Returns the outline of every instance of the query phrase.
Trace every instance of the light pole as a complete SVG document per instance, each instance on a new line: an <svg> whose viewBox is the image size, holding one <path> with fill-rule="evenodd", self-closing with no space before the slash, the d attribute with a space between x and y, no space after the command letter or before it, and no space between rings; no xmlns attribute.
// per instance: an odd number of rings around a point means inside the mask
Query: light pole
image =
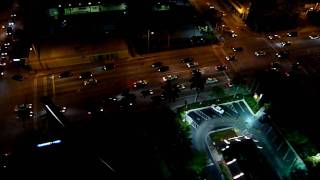
<svg viewBox="0 0 320 180"><path fill-rule="evenodd" d="M150 47L150 35L153 35L154 33L152 30L151 32L149 28L147 31L147 50L149 53Z"/></svg>

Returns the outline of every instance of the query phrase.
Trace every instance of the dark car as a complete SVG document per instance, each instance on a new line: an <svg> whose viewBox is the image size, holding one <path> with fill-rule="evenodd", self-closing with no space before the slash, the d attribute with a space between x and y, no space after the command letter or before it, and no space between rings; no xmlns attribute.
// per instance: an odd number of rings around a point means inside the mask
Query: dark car
<svg viewBox="0 0 320 180"><path fill-rule="evenodd" d="M72 76L72 73L69 71L64 71L59 74L59 78L64 78Z"/></svg>
<svg viewBox="0 0 320 180"><path fill-rule="evenodd" d="M289 55L289 52L287 51L280 51L276 53L276 57L280 59L287 59Z"/></svg>
<svg viewBox="0 0 320 180"><path fill-rule="evenodd" d="M225 71L227 68L227 66L225 65L218 65L214 68L218 71Z"/></svg>
<svg viewBox="0 0 320 180"><path fill-rule="evenodd" d="M116 65L113 63L108 63L110 64L106 64L103 66L103 70L108 71L115 69Z"/></svg>
<svg viewBox="0 0 320 180"><path fill-rule="evenodd" d="M187 57L185 58L181 58L180 61L182 63L189 63L193 62L193 58L191 57Z"/></svg>
<svg viewBox="0 0 320 180"><path fill-rule="evenodd" d="M231 56L226 56L225 60L226 59L228 61L236 61L236 57L233 55L229 55Z"/></svg>
<svg viewBox="0 0 320 180"><path fill-rule="evenodd" d="M231 49L235 52L239 52L243 51L243 48L241 47L234 47Z"/></svg>
<svg viewBox="0 0 320 180"><path fill-rule="evenodd" d="M147 86L148 84L149 83L145 80L137 80L139 81L135 81L133 84L133 87L136 88L143 88Z"/></svg>
<svg viewBox="0 0 320 180"><path fill-rule="evenodd" d="M145 97L151 95L155 94L154 93L152 89L149 89L141 91L142 96Z"/></svg>
<svg viewBox="0 0 320 180"><path fill-rule="evenodd" d="M169 70L169 66L162 66L158 68L158 71L161 72L165 72Z"/></svg>
<svg viewBox="0 0 320 180"><path fill-rule="evenodd" d="M24 77L20 74L14 74L16 75L12 76L12 79L15 80L19 81L23 81Z"/></svg>
<svg viewBox="0 0 320 180"><path fill-rule="evenodd" d="M273 61L270 65L270 70L277 71L279 71L281 68L281 66L279 62Z"/></svg>
<svg viewBox="0 0 320 180"><path fill-rule="evenodd" d="M93 76L92 72L86 71L87 72L82 72L79 77L79 79L88 79L92 77Z"/></svg>
<svg viewBox="0 0 320 180"><path fill-rule="evenodd" d="M288 32L287 35L289 37L294 37L298 36L298 32L294 31L290 32Z"/></svg>
<svg viewBox="0 0 320 180"><path fill-rule="evenodd" d="M153 66L151 67L157 69L161 67L162 65L163 67L163 63L161 62L156 62L154 63L150 66Z"/></svg>
<svg viewBox="0 0 320 180"><path fill-rule="evenodd" d="M0 66L0 77L4 76L4 67L2 66Z"/></svg>

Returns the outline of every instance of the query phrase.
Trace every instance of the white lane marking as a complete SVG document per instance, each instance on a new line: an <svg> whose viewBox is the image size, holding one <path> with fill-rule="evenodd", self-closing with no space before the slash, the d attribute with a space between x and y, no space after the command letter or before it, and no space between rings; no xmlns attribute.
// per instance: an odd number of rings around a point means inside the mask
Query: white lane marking
<svg viewBox="0 0 320 180"><path fill-rule="evenodd" d="M65 126L62 122L55 114L48 105L45 105L45 106L55 118L64 128Z"/></svg>
<svg viewBox="0 0 320 180"><path fill-rule="evenodd" d="M33 119L33 125L36 130L37 128L37 122L36 124L38 113L38 109L37 92L38 94L37 89L38 91L37 87L38 89L37 77L35 77L33 83L33 110L34 114Z"/></svg>
<svg viewBox="0 0 320 180"><path fill-rule="evenodd" d="M101 162L108 167L111 171L116 172L112 167L101 158L99 158L100 162Z"/></svg>
<svg viewBox="0 0 320 180"><path fill-rule="evenodd" d="M43 84L44 88L43 86L44 90L44 96L47 96L48 94L47 90L48 91L47 81L47 77L45 77L47 76L43 77Z"/></svg>

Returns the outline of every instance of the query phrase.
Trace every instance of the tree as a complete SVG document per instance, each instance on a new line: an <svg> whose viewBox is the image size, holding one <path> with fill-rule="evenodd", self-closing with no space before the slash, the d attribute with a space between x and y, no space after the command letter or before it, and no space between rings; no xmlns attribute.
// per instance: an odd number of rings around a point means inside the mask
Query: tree
<svg viewBox="0 0 320 180"><path fill-rule="evenodd" d="M203 90L204 88L205 80L202 76L201 72L198 70L196 71L194 71L192 77L189 81L191 82L190 89L196 88L197 92L200 90Z"/></svg>
<svg viewBox="0 0 320 180"><path fill-rule="evenodd" d="M178 92L180 92L180 91L177 87L177 86L172 84L172 81L169 80L165 82L164 86L162 86L162 88L164 91L163 90L163 94L171 103L171 101L175 101L175 99L179 97Z"/></svg>

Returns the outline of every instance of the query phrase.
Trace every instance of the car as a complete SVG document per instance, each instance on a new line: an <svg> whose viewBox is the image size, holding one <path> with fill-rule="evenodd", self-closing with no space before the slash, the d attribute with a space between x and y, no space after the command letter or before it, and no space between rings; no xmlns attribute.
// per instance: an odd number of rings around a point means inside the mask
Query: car
<svg viewBox="0 0 320 180"><path fill-rule="evenodd" d="M287 51L280 51L276 53L276 57L280 59L284 59L288 58L289 54L289 52Z"/></svg>
<svg viewBox="0 0 320 180"><path fill-rule="evenodd" d="M12 78L13 80L22 81L24 80L24 77L20 74L16 74L12 76Z"/></svg>
<svg viewBox="0 0 320 180"><path fill-rule="evenodd" d="M160 104L160 103L165 101L166 99L166 97L162 94L160 95L155 95L151 97L152 102L155 104Z"/></svg>
<svg viewBox="0 0 320 180"><path fill-rule="evenodd" d="M224 58L228 61L235 61L236 59L234 55L229 55L231 56L227 56Z"/></svg>
<svg viewBox="0 0 320 180"><path fill-rule="evenodd" d="M175 80L179 77L176 75L167 75L162 77L163 81L170 81Z"/></svg>
<svg viewBox="0 0 320 180"><path fill-rule="evenodd" d="M4 76L4 67L2 66L0 66L0 76Z"/></svg>
<svg viewBox="0 0 320 180"><path fill-rule="evenodd" d="M0 66L6 66L6 64L5 60L0 60Z"/></svg>
<svg viewBox="0 0 320 180"><path fill-rule="evenodd" d="M232 33L231 36L232 37L234 38L238 36L236 33Z"/></svg>
<svg viewBox="0 0 320 180"><path fill-rule="evenodd" d="M227 70L227 66L225 65L218 65L214 67L216 68L215 69L218 71L223 71Z"/></svg>
<svg viewBox="0 0 320 180"><path fill-rule="evenodd" d="M67 111L67 107L65 106L58 105L58 109L59 108L61 113L65 113Z"/></svg>
<svg viewBox="0 0 320 180"><path fill-rule="evenodd" d="M208 77L206 80L206 84L213 84L218 82L218 79L217 79L213 77Z"/></svg>
<svg viewBox="0 0 320 180"><path fill-rule="evenodd" d="M320 35L318 34L316 35L309 35L308 38L313 40L318 39L320 39Z"/></svg>
<svg viewBox="0 0 320 180"><path fill-rule="evenodd" d="M85 72L80 73L79 79L88 79L92 77L93 77L93 76L92 72L87 71Z"/></svg>
<svg viewBox="0 0 320 180"><path fill-rule="evenodd" d="M270 35L269 34L268 39L272 40L279 39L282 37L276 34L274 35Z"/></svg>
<svg viewBox="0 0 320 180"><path fill-rule="evenodd" d="M185 64L187 65L186 66L189 68L194 68L198 66L198 62L189 62Z"/></svg>
<svg viewBox="0 0 320 180"><path fill-rule="evenodd" d="M281 68L281 66L279 62L274 61L272 62L271 62L270 66L270 70L275 71L279 71Z"/></svg>
<svg viewBox="0 0 320 180"><path fill-rule="evenodd" d="M157 71L161 72L165 72L169 70L169 66L162 66L158 68Z"/></svg>
<svg viewBox="0 0 320 180"><path fill-rule="evenodd" d="M64 71L59 74L59 78L64 78L72 76L72 73L69 71Z"/></svg>
<svg viewBox="0 0 320 180"><path fill-rule="evenodd" d="M109 63L107 64L106 64L103 66L103 70L108 71L115 69L116 65L113 63Z"/></svg>
<svg viewBox="0 0 320 180"><path fill-rule="evenodd" d="M182 90L186 88L184 84L182 83L178 84L176 84L176 88L179 88L177 89Z"/></svg>
<svg viewBox="0 0 320 180"><path fill-rule="evenodd" d="M241 47L234 47L231 49L235 52L239 52L243 51L243 48Z"/></svg>
<svg viewBox="0 0 320 180"><path fill-rule="evenodd" d="M224 112L224 110L219 106L215 104L212 104L210 107L216 112L220 114L223 114Z"/></svg>
<svg viewBox="0 0 320 180"><path fill-rule="evenodd" d="M142 96L146 97L147 96L155 94L154 93L152 89L149 89L141 91Z"/></svg>
<svg viewBox="0 0 320 180"><path fill-rule="evenodd" d="M301 65L300 61L297 61L291 64L292 71L293 70L297 70L301 69Z"/></svg>
<svg viewBox="0 0 320 180"><path fill-rule="evenodd" d="M265 56L266 54L266 52L262 50L259 50L254 52L255 56Z"/></svg>
<svg viewBox="0 0 320 180"><path fill-rule="evenodd" d="M33 117L32 104L18 104L20 105L16 105L14 109L15 113L16 113L17 118L23 119L27 119Z"/></svg>
<svg viewBox="0 0 320 180"><path fill-rule="evenodd" d="M233 87L233 83L230 81L228 81L226 85L228 85L226 86L230 88Z"/></svg>
<svg viewBox="0 0 320 180"><path fill-rule="evenodd" d="M182 63L188 63L193 62L193 58L191 57L184 57L186 58L181 58L180 61Z"/></svg>
<svg viewBox="0 0 320 180"><path fill-rule="evenodd" d="M290 32L287 32L287 36L290 37L294 37L298 36L298 32L294 31Z"/></svg>
<svg viewBox="0 0 320 180"><path fill-rule="evenodd" d="M292 44L291 42L287 41L284 41L280 42L280 44L282 47L289 46Z"/></svg>
<svg viewBox="0 0 320 180"><path fill-rule="evenodd" d="M139 81L135 81L133 84L133 87L136 88L142 88L147 86L148 84L149 83L145 80L137 80Z"/></svg>
<svg viewBox="0 0 320 180"><path fill-rule="evenodd" d="M156 62L152 64L151 67L157 69L161 67L162 65L163 67L163 63L161 62Z"/></svg>
<svg viewBox="0 0 320 180"><path fill-rule="evenodd" d="M93 85L97 84L98 81L94 78L90 78L86 80L85 79L83 83L84 85L85 86L89 85Z"/></svg>

